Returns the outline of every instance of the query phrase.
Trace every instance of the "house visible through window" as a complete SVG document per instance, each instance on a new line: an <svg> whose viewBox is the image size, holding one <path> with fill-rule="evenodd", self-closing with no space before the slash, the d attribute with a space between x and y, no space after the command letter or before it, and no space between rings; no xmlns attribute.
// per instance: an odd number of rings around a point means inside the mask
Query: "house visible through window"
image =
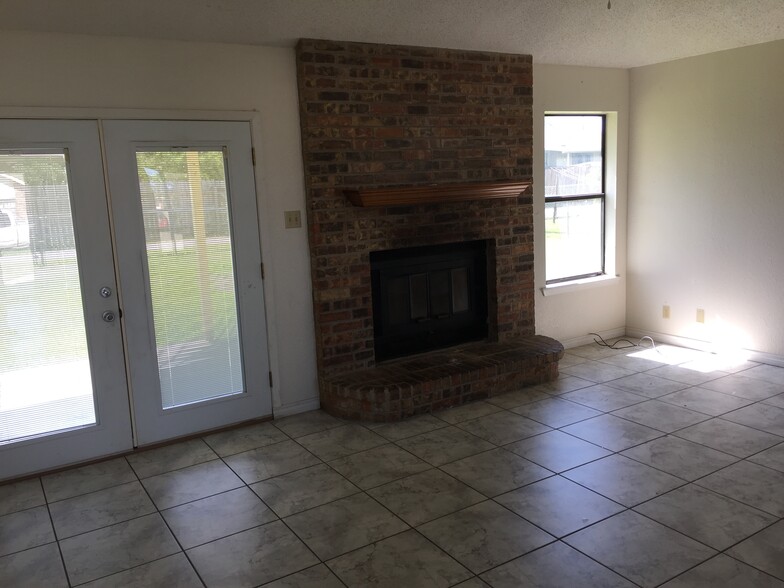
<svg viewBox="0 0 784 588"><path fill-rule="evenodd" d="M546 283L554 283L604 274L605 140L605 115L545 115L545 223L546 245Z"/></svg>

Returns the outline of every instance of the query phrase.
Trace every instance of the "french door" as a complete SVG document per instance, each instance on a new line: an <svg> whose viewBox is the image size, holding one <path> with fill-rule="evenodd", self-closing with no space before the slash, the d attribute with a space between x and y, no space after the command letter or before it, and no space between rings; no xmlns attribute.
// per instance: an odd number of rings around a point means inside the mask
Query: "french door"
<svg viewBox="0 0 784 588"><path fill-rule="evenodd" d="M37 121L0 120L0 479L108 455L144 445L271 414L258 228L248 123L236 122L118 121Z"/></svg>

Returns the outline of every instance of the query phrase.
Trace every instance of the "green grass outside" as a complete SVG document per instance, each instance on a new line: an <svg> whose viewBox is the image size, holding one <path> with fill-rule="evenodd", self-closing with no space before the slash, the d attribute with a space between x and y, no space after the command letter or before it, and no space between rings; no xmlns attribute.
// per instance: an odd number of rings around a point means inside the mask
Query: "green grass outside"
<svg viewBox="0 0 784 588"><path fill-rule="evenodd" d="M31 260L25 260L21 251L10 253L14 260L8 260L4 251L0 262L4 263L3 280L0 284L0 371L14 370L45 363L56 363L86 357L81 294L77 280L75 260L48 261L45 267L34 268ZM200 294L198 257L194 248L179 252L149 251L148 260L156 328L156 341L159 346L180 344L203 339L224 339L230 331L236 334L236 308L233 285L231 250L229 244L207 244L208 290L206 298L211 309L211 320L205 321L202 315L202 299ZM34 281L6 284L32 273L36 274ZM11 261L16 265L7 265Z"/></svg>
<svg viewBox="0 0 784 588"><path fill-rule="evenodd" d="M203 303L200 290L199 267L199 258L194 248L178 252L149 252L148 262L156 330L156 342L158 346L173 345L204 339L211 340L225 338L229 332L236 333L236 306L230 245L208 243L206 252L208 273L208 292Z"/></svg>
<svg viewBox="0 0 784 588"><path fill-rule="evenodd" d="M546 239L560 239L562 235L561 234L561 230L557 222L555 222L549 219L546 219L545 224L545 229Z"/></svg>

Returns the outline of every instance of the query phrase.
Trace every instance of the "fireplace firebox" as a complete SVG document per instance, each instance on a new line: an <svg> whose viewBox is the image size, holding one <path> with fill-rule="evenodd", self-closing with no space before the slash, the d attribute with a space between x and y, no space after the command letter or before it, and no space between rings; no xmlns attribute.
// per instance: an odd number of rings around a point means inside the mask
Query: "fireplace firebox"
<svg viewBox="0 0 784 588"><path fill-rule="evenodd" d="M370 252L375 352L376 362L488 338L488 317L487 242L483 240L442 245L418 247Z"/></svg>

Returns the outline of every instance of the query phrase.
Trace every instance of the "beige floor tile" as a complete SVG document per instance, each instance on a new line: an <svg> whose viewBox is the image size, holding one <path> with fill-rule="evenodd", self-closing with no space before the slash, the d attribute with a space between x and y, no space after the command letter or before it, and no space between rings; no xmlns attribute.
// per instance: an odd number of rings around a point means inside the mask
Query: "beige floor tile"
<svg viewBox="0 0 784 588"><path fill-rule="evenodd" d="M124 457L110 460L44 476L41 478L48 502L53 502L127 483L137 481L137 477Z"/></svg>
<svg viewBox="0 0 784 588"><path fill-rule="evenodd" d="M52 527L47 507L41 506L5 515L0 518L0 556L6 555L55 541L55 537Z"/></svg>
<svg viewBox="0 0 784 588"><path fill-rule="evenodd" d="M330 568L349 586L374 586L380 588L446 588L473 575L469 571L414 530L410 530L329 561Z"/></svg>
<svg viewBox="0 0 784 588"><path fill-rule="evenodd" d="M784 473L745 461L741 461L698 480L695 483L748 505L780 517L784 517Z"/></svg>
<svg viewBox="0 0 784 588"><path fill-rule="evenodd" d="M396 441L410 437L443 427L447 425L444 421L429 414L417 416L394 423L383 424L373 428L373 431L391 441Z"/></svg>
<svg viewBox="0 0 784 588"><path fill-rule="evenodd" d="M625 511L565 538L566 543L644 588L652 588L699 564L717 553L713 550L685 536L631 511Z"/></svg>
<svg viewBox="0 0 784 588"><path fill-rule="evenodd" d="M634 588L633 584L560 541L548 545L503 565L482 575L494 588L519 588L523 586L533 588L573 588L578 586L610 588Z"/></svg>
<svg viewBox="0 0 784 588"><path fill-rule="evenodd" d="M398 445L434 466L438 466L494 448L492 444L454 426L450 426L398 441Z"/></svg>
<svg viewBox="0 0 784 588"><path fill-rule="evenodd" d="M709 415L704 414L656 400L649 401L614 411L613 415L668 433L690 426L709 419Z"/></svg>
<svg viewBox="0 0 784 588"><path fill-rule="evenodd" d="M629 508L634 506L686 483L682 480L638 462L619 455L613 455L565 472L563 476Z"/></svg>
<svg viewBox="0 0 784 588"><path fill-rule="evenodd" d="M372 489L368 493L387 508L411 526L416 526L485 500L485 496L440 470L434 469Z"/></svg>
<svg viewBox="0 0 784 588"><path fill-rule="evenodd" d="M454 424L492 414L501 410L501 407L489 401L478 401L434 413L433 416L449 424Z"/></svg>
<svg viewBox="0 0 784 588"><path fill-rule="evenodd" d="M706 414L712 416L718 416L737 409L752 403L754 401L699 387L691 387L686 389L659 397L660 401L664 402Z"/></svg>
<svg viewBox="0 0 784 588"><path fill-rule="evenodd" d="M366 494L357 494L286 518L285 522L307 545L321 560L327 560L401 532L410 527Z"/></svg>
<svg viewBox="0 0 784 588"><path fill-rule="evenodd" d="M784 473L784 442L754 455L748 458L748 461L774 469Z"/></svg>
<svg viewBox="0 0 784 588"><path fill-rule="evenodd" d="M561 372L565 374L574 376L597 383L604 383L613 380L635 374L631 370L604 363L594 361L590 361L564 368Z"/></svg>
<svg viewBox="0 0 784 588"><path fill-rule="evenodd" d="M246 484L250 484L273 477L281 475L321 463L320 460L297 443L293 441L285 441L280 443L248 451L225 458L225 462Z"/></svg>
<svg viewBox="0 0 784 588"><path fill-rule="evenodd" d="M560 395L560 399L571 401L599 411L606 412L637 404L646 401L646 397L630 392L613 387L607 384L600 384L589 387L580 389Z"/></svg>
<svg viewBox="0 0 784 588"><path fill-rule="evenodd" d="M281 517L285 517L360 492L358 488L328 466L320 464L262 481L249 487Z"/></svg>
<svg viewBox="0 0 784 588"><path fill-rule="evenodd" d="M442 470L489 497L495 496L552 475L552 472L505 449L498 448L493 450L450 463L441 467Z"/></svg>
<svg viewBox="0 0 784 588"><path fill-rule="evenodd" d="M510 409L523 406L534 402L552 398L552 394L540 390L538 386L534 386L515 391L502 394L489 398L487 402L503 409Z"/></svg>
<svg viewBox="0 0 784 588"><path fill-rule="evenodd" d="M624 451L620 454L688 481L695 480L738 461L738 458L678 437L667 435Z"/></svg>
<svg viewBox="0 0 784 588"><path fill-rule="evenodd" d="M0 558L0 578L3 588L30 588L35 587L58 588L65 588L69 586L58 547L56 543L48 544L9 555Z"/></svg>
<svg viewBox="0 0 784 588"><path fill-rule="evenodd" d="M727 554L774 576L780 580L784 580L784 520L779 522L765 529L729 550Z"/></svg>
<svg viewBox="0 0 784 588"><path fill-rule="evenodd" d="M663 432L611 415L603 415L598 417L579 422L560 429L564 432L612 451L621 451L648 441L658 437L663 436Z"/></svg>
<svg viewBox="0 0 784 588"><path fill-rule="evenodd" d="M561 537L622 511L625 507L560 476L554 476L497 497L494 500L556 537Z"/></svg>
<svg viewBox="0 0 784 588"><path fill-rule="evenodd" d="M0 485L0 516L16 512L38 506L44 505L46 502L39 478L35 478L17 482Z"/></svg>
<svg viewBox="0 0 784 588"><path fill-rule="evenodd" d="M216 459L218 455L200 439L196 439L154 449L141 451L127 456L127 459L139 478L144 478Z"/></svg>
<svg viewBox="0 0 784 588"><path fill-rule="evenodd" d="M215 460L163 474L142 480L143 485L151 497L158 509L165 509L243 486L242 482L228 466L220 460Z"/></svg>
<svg viewBox="0 0 784 588"><path fill-rule="evenodd" d="M559 473L609 455L611 452L596 445L560 431L551 431L546 433L525 439L505 446L507 450L511 451L552 471Z"/></svg>
<svg viewBox="0 0 784 588"><path fill-rule="evenodd" d="M264 585L264 588L344 588L344 584L323 564L320 564L301 571Z"/></svg>
<svg viewBox="0 0 784 588"><path fill-rule="evenodd" d="M156 509L143 487L137 480L130 483L113 487L53 503L49 507L56 534L61 539L153 513Z"/></svg>
<svg viewBox="0 0 784 588"><path fill-rule="evenodd" d="M207 436L202 439L221 457L232 455L287 440L289 438L270 422L264 422Z"/></svg>
<svg viewBox="0 0 784 588"><path fill-rule="evenodd" d="M492 501L485 501L418 527L420 532L474 573L479 574L531 551L554 540L552 536L524 520L509 510Z"/></svg>
<svg viewBox="0 0 784 588"><path fill-rule="evenodd" d="M746 538L776 521L776 517L692 484L677 489L637 506L635 510L657 521L713 548L721 551Z"/></svg>
<svg viewBox="0 0 784 588"><path fill-rule="evenodd" d="M653 375L648 372L636 374L608 382L608 386L649 398L657 398L689 387L688 384L677 382Z"/></svg>
<svg viewBox="0 0 784 588"><path fill-rule="evenodd" d="M715 418L675 432L677 436L715 449L735 456L740 458L744 458L782 442L784 438L739 424L728 421L721 418Z"/></svg>
<svg viewBox="0 0 784 588"><path fill-rule="evenodd" d="M726 420L758 429L779 436L784 442L784 408L780 408L775 406L757 403L723 415L722 418Z"/></svg>
<svg viewBox="0 0 784 588"><path fill-rule="evenodd" d="M129 569L179 552L180 548L159 514L153 514L135 519L62 540L60 546L70 580L74 584L80 584Z"/></svg>
<svg viewBox="0 0 784 588"><path fill-rule="evenodd" d="M459 423L458 427L478 437L496 445L503 445L549 431L550 427L508 411L503 411L476 419Z"/></svg>
<svg viewBox="0 0 784 588"><path fill-rule="evenodd" d="M279 520L268 524L235 534L189 550L188 556L197 571L208 587L219 587L228 586L240 588L251 588L318 564L318 560L306 546Z"/></svg>
<svg viewBox="0 0 784 588"><path fill-rule="evenodd" d="M565 374L560 374L558 379L531 387L530 390L546 393L552 395L558 395L595 385L595 383L585 379Z"/></svg>
<svg viewBox="0 0 784 588"><path fill-rule="evenodd" d="M601 412L580 404L557 398L549 398L510 409L513 412L553 428L558 428L602 414Z"/></svg>
<svg viewBox="0 0 784 588"><path fill-rule="evenodd" d="M367 489L432 468L432 466L408 452L394 445L388 444L329 462L330 466L360 488Z"/></svg>
<svg viewBox="0 0 784 588"><path fill-rule="evenodd" d="M85 588L141 588L158 586L173 587L196 587L201 586L201 582L191 564L183 553L179 553L115 574L81 585Z"/></svg>
<svg viewBox="0 0 784 588"><path fill-rule="evenodd" d="M322 460L329 461L343 457L387 443L386 439L362 426L353 424L349 424L297 438L297 442Z"/></svg>
<svg viewBox="0 0 784 588"><path fill-rule="evenodd" d="M703 383L700 387L712 390L734 396L755 401L764 400L784 392L784 382L772 382L756 378L752 374L761 374L760 367L764 370L773 366L760 366L745 371L740 374L731 375L707 382Z"/></svg>
<svg viewBox="0 0 784 588"><path fill-rule="evenodd" d="M738 587L771 588L784 588L784 583L766 574L732 558L721 554L688 571L663 585L662 588L715 588L719 586Z"/></svg>
<svg viewBox="0 0 784 588"><path fill-rule="evenodd" d="M183 548L186 549L276 520L276 514L266 505L249 488L243 487L162 511L164 518Z"/></svg>
<svg viewBox="0 0 784 588"><path fill-rule="evenodd" d="M682 364L665 366L649 370L646 374L664 378L692 386L703 384L730 375L726 372L713 370L707 371L700 369L700 365L692 365L690 361Z"/></svg>
<svg viewBox="0 0 784 588"><path fill-rule="evenodd" d="M325 412L320 410L316 410L274 420L273 423L276 427L292 438L296 438L343 425L343 421L335 418Z"/></svg>

